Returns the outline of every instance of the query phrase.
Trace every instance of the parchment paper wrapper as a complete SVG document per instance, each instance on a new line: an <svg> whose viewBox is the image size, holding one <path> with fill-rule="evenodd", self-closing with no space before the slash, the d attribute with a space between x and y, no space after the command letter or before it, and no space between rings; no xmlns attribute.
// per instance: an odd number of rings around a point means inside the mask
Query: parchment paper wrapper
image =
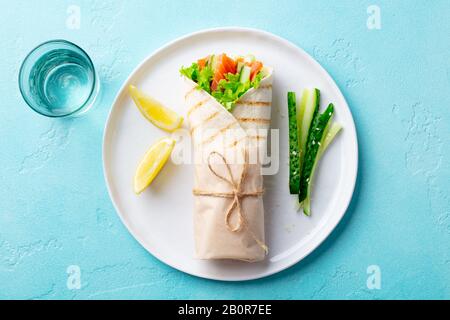
<svg viewBox="0 0 450 320"><path fill-rule="evenodd" d="M230 167L234 182L238 181L242 171L246 170L240 192L253 193L264 190L258 151L267 149L267 139L270 123L272 96L272 70L269 75L262 80L258 89L252 88L242 96L231 113L205 91L196 89L197 84L185 77L185 101L188 112L188 119L194 148L195 168L195 176L194 189L214 193L229 193L233 191L233 187L210 170L211 166L217 174L230 179L228 171ZM227 212L235 199L215 196L195 195L194 218L196 256L200 259L232 259L253 262L264 260L267 250L264 246L264 211L262 193L257 196L248 196L240 198L241 212L245 222L240 231L230 231L239 224L239 214L236 209L231 212L228 225L226 219ZM220 156L209 157L213 152L223 155L227 164L222 161ZM248 165L244 165L246 158ZM209 167L208 160L212 162Z"/></svg>

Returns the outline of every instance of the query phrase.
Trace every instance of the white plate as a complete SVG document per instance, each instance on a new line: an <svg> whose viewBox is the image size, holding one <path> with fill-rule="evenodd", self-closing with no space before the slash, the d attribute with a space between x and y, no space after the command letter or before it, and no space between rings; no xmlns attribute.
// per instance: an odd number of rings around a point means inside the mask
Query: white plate
<svg viewBox="0 0 450 320"><path fill-rule="evenodd" d="M356 131L350 110L344 98L334 81L318 63L302 50L288 41L269 33L253 29L231 28L222 28L198 32L179 39L158 50L142 62L127 80L117 96L106 124L103 146L103 158L104 172L109 193L117 211L130 232L151 254L172 267L192 275L212 279L232 281L261 278L283 270L298 262L314 250L332 231L344 215L352 196L357 175L358 155ZM232 261L201 261L194 259L193 227L192 218L193 198L191 190L193 185L193 168L189 165L175 165L169 162L148 190L138 197L133 193L132 182L136 167L151 144L166 133L153 126L143 118L127 93L127 85L134 84L185 116L179 68L208 54L223 52L238 54L252 53L266 64L274 67L274 84L272 128L280 128L280 169L277 175L265 177L265 189L266 239L271 251L264 262L252 264ZM306 217L295 210L295 196L290 196L288 188L288 136L286 96L288 90L300 91L306 87L316 87L322 90L322 109L329 101L335 103L336 113L335 120L343 125L344 129L322 159L315 182L312 205L313 217Z"/></svg>

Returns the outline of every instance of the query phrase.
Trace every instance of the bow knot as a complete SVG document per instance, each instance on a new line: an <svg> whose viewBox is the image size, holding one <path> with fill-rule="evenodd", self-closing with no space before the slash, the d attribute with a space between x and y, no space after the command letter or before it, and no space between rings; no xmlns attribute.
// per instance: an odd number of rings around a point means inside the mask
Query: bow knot
<svg viewBox="0 0 450 320"><path fill-rule="evenodd" d="M263 194L265 190L258 190L251 192L246 192L242 191L242 186L247 172L248 160L248 153L245 151L245 159L239 179L237 181L234 179L232 171L224 156L220 152L214 151L209 154L208 159L208 168L215 176L230 185L232 192L207 192L196 190L193 191L194 195L201 196L210 196L234 199L231 204L225 215L225 223L228 230L234 233L235 232L240 232L245 225L254 239L258 244L267 254L268 250L267 246L258 239L252 231L248 228L245 217L243 214L241 204L243 198L248 197L256 197ZM213 156L218 156L225 166L228 176L225 176L217 172L212 166L211 161ZM234 212L237 212L237 224L233 226L231 221Z"/></svg>

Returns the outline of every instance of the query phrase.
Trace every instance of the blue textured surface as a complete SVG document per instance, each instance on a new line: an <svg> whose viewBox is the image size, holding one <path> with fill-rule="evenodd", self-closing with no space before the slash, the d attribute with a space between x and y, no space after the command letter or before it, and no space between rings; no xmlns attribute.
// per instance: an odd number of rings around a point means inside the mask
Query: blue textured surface
<svg viewBox="0 0 450 320"><path fill-rule="evenodd" d="M390 298L450 298L450 129L450 6L447 0L421 1L254 1L148 1L2 1L0 37L0 97L0 298L48 299L111 298L348 298L367 299ZM119 220L108 197L102 172L101 149L103 128L112 101L121 84L135 66L152 51L174 38L200 29L231 25L261 28L293 41L315 57L333 76L348 100L358 129L360 148L360 175L353 201L346 217L329 239L308 258L291 269L266 279L244 283L223 283L194 278L167 267L148 254L131 236ZM84 117L70 120L53 120L38 116L28 109L19 95L16 81L19 66L27 52L39 43L52 38L64 38L79 44L90 53L99 70L102 82L102 101ZM381 290L369 290L366 285L368 265L378 265L381 270ZM381 30L369 30L366 25L368 6L373 4L381 8ZM68 290L66 268L77 264L81 270L81 290ZM80 29L71 29L67 22L69 5L79 5L81 16Z"/></svg>

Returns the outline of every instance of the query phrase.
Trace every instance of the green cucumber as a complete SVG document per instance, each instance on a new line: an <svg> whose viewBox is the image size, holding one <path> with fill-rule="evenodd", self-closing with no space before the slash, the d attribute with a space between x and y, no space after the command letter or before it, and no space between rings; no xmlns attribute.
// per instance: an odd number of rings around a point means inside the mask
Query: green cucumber
<svg viewBox="0 0 450 320"><path fill-rule="evenodd" d="M342 126L340 124L332 122L330 118L329 124L328 123L321 141L317 157L316 162L313 167L311 174L307 192L307 196L303 203L303 210L306 215L311 215L311 195L312 183L318 163L327 149L338 133L342 130Z"/></svg>
<svg viewBox="0 0 450 320"><path fill-rule="evenodd" d="M288 103L289 129L289 188L291 194L299 194L300 178L300 163L299 144L298 140L297 117L296 94L293 92L288 92L288 97L287 95Z"/></svg>
<svg viewBox="0 0 450 320"><path fill-rule="evenodd" d="M217 60L217 59L216 55L211 55L208 60L208 66L210 66L213 71L216 70Z"/></svg>
<svg viewBox="0 0 450 320"><path fill-rule="evenodd" d="M329 128L325 131L323 139L322 139L319 151L319 161L331 143L337 135L342 129L342 127L340 124L333 122Z"/></svg>
<svg viewBox="0 0 450 320"><path fill-rule="evenodd" d="M302 136L303 121L305 113L307 103L310 96L310 90L306 89L304 89L300 100L298 103L297 112L297 125L299 141L300 161L300 165L301 165L304 154L306 143L306 141L303 143L301 138Z"/></svg>
<svg viewBox="0 0 450 320"><path fill-rule="evenodd" d="M246 83L250 80L251 68L245 65L246 66L243 66L240 77L240 82L242 83Z"/></svg>
<svg viewBox="0 0 450 320"><path fill-rule="evenodd" d="M303 164L303 160L305 156L306 152L306 147L309 130L314 119L317 115L319 111L320 99L320 91L317 89L310 90L305 88L302 93L302 96L298 104L297 113L298 140L299 141L300 165L299 175L301 176Z"/></svg>
<svg viewBox="0 0 450 320"><path fill-rule="evenodd" d="M237 63L237 65L236 72L240 74L242 70L242 69L244 66L244 62L240 61Z"/></svg>
<svg viewBox="0 0 450 320"><path fill-rule="evenodd" d="M304 213L309 216L311 213L310 207L312 182L317 164L322 153L320 150L321 145L325 142L326 138L325 133L329 130L334 112L334 105L330 104L324 113L316 115L313 120L308 136L305 156L303 161L300 182L299 202L303 204Z"/></svg>
<svg viewBox="0 0 450 320"><path fill-rule="evenodd" d="M302 204L304 213L305 215L310 216L311 214L311 193L313 180L318 163L322 157L329 145L337 134L343 128L338 124L334 123L333 124L331 118L325 129L325 131L321 141L317 157L311 172L310 179L307 192L307 196Z"/></svg>
<svg viewBox="0 0 450 320"><path fill-rule="evenodd" d="M302 163L306 152L306 147L311 125L312 125L313 121L317 116L319 112L320 100L320 90L316 89L310 90L304 90L300 105L300 112L299 119L301 122L301 127L299 135L299 139L301 155L301 161Z"/></svg>

